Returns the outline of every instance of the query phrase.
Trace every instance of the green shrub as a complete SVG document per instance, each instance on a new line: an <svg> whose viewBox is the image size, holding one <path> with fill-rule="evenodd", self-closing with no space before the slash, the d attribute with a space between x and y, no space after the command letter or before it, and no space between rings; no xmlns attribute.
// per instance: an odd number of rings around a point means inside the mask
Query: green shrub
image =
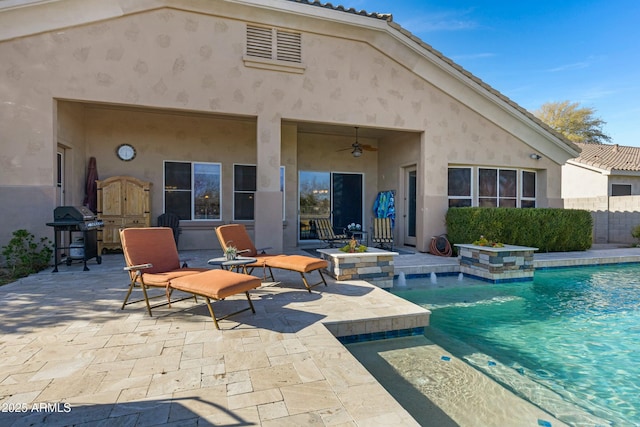
<svg viewBox="0 0 640 427"><path fill-rule="evenodd" d="M5 258L10 277L16 279L42 270L49 266L53 252L51 245L51 241L46 237L41 238L39 242L35 242L35 237L25 229L20 229L13 232L13 237L6 246L3 246L2 254Z"/></svg>
<svg viewBox="0 0 640 427"><path fill-rule="evenodd" d="M578 251L585 250L591 247L592 239L592 218L590 212L583 210L557 209L547 208L520 209L505 208L450 208L446 214L447 235L450 243L472 243L482 236L491 241L501 242L508 244L535 247L539 248L539 252L551 252Z"/></svg>

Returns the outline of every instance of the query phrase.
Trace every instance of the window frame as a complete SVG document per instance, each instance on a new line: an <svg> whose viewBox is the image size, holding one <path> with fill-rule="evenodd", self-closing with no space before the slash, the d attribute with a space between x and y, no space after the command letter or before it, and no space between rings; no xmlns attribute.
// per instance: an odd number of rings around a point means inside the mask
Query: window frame
<svg viewBox="0 0 640 427"><path fill-rule="evenodd" d="M519 208L533 208L537 207L538 182L538 175L536 171L532 170L525 169L521 169L519 174L521 179L519 185L520 188L519 193L520 197ZM524 195L525 188L524 187L524 173L529 173L533 174L534 184L534 196L532 197ZM523 207L522 204L523 200L525 202L533 202L533 206L527 206Z"/></svg>
<svg viewBox="0 0 640 427"><path fill-rule="evenodd" d="M619 197L632 195L632 191L633 189L632 184L620 183L611 183L611 193L610 193L612 197ZM621 189L622 187L627 188L628 188L628 194L614 194L614 187Z"/></svg>
<svg viewBox="0 0 640 427"><path fill-rule="evenodd" d="M495 171L495 187L493 188L495 192L495 196L481 194L480 187L478 187L478 206L480 206L480 200L495 200L495 206L489 206L492 207L520 207L519 192L519 177L518 170L514 168L479 167L477 167L478 186L480 186L481 180L481 171ZM513 184L513 195L505 195L504 193L506 188L502 181L505 172L512 173L515 178L515 182ZM506 206L506 201L510 201L514 202L514 206Z"/></svg>
<svg viewBox="0 0 640 427"><path fill-rule="evenodd" d="M247 194L253 194L255 199L255 194L257 191L257 165L248 163L233 163L233 181L232 185L233 195L233 211L232 216L234 221L245 222L255 221L255 203L254 206L253 219L239 219L235 216L237 211L236 204L236 193ZM236 167L253 167L256 171L255 177L256 181L254 184L255 191L241 190L236 190ZM283 211L283 216L282 220L285 221L286 216L285 209L286 205L285 201L286 195L286 171L285 166L280 166L280 188L282 193Z"/></svg>
<svg viewBox="0 0 640 427"><path fill-rule="evenodd" d="M469 206L474 206L474 201L475 197L474 188L475 188L474 181L473 167L469 166L448 166L448 173L450 169L467 169L469 174L469 189L470 187L469 195L449 195L449 182L447 182L448 196L448 203L449 207L463 207L459 205L455 206L451 206L452 200L459 200L457 201L469 200Z"/></svg>
<svg viewBox="0 0 640 427"><path fill-rule="evenodd" d="M470 200L470 207L480 207L483 200L494 201L495 205L490 207L507 207L524 208L537 207L538 185L538 174L535 170L505 167L480 166L448 165L448 172L453 169L466 169L470 171L470 183L471 187L470 196L463 195L463 196L449 194L449 181L447 184L447 195L449 207L463 207L459 204L453 206L451 201ZM482 170L492 171L495 175L495 182L488 188L490 193L495 192L495 195L482 195L480 187ZM534 181L533 197L524 195L524 173L532 173ZM500 182L500 178L508 175L512 173L516 181L513 186ZM515 191L515 196L509 194L505 196L504 191L508 188L513 188ZM515 201L515 206L506 206L508 201Z"/></svg>
<svg viewBox="0 0 640 427"><path fill-rule="evenodd" d="M222 170L222 163L218 162L199 162L187 161L165 160L163 162L163 212L171 212L171 209L167 210L167 193L170 191L189 193L190 207L189 205L190 219L180 218L185 221L220 221L222 218L223 207L222 186L223 175ZM212 215L209 217L207 212L205 212L205 218L197 218L197 193L199 190L195 187L197 183L196 176L198 173L196 169L198 165L207 165L217 167L218 183L217 193L218 197L217 202L219 207L217 215ZM190 168L190 178L189 189L177 189L167 190L167 165L171 163L184 165L188 164Z"/></svg>

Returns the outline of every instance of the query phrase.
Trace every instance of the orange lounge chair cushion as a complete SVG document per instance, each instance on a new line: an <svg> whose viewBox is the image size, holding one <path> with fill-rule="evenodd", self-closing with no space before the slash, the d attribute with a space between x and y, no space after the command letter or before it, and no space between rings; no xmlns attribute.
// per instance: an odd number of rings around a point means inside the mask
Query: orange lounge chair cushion
<svg viewBox="0 0 640 427"><path fill-rule="evenodd" d="M278 256L266 260L266 265L269 267L294 271L302 273L306 273L324 268L328 268L328 261L312 257L297 255L286 255L284 256Z"/></svg>
<svg viewBox="0 0 640 427"><path fill-rule="evenodd" d="M270 262L271 259L284 257L287 255L281 255L283 254L278 255L262 254L257 254L250 257L258 259L255 263L249 264L248 263L247 267L262 267L269 266ZM243 253L242 256L246 256Z"/></svg>
<svg viewBox="0 0 640 427"><path fill-rule="evenodd" d="M231 272L224 270L210 270L205 272L176 278L170 281L170 287L174 289L216 299L221 299L257 288L261 286L261 280L254 276Z"/></svg>
<svg viewBox="0 0 640 427"><path fill-rule="evenodd" d="M152 267L144 270L145 273L161 273L181 269L180 260L173 235L173 231L169 228L163 227L146 227L144 228L128 228L121 230L120 236L126 263L129 266L151 263Z"/></svg>
<svg viewBox="0 0 640 427"><path fill-rule="evenodd" d="M245 226L242 224L228 224L220 226L215 229L217 236L223 250L228 246L236 247L239 251L243 251L240 255L248 257L256 257L258 252L246 230Z"/></svg>
<svg viewBox="0 0 640 427"><path fill-rule="evenodd" d="M181 269L160 273L144 273L142 277L144 284L148 286L161 287L165 287L170 284L171 281L177 278L197 274L208 271L210 270L206 268L181 268Z"/></svg>

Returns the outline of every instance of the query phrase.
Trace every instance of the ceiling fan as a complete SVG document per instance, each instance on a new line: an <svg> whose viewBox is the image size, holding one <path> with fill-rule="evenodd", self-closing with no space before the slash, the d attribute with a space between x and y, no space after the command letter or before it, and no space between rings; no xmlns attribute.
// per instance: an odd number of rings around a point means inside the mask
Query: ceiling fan
<svg viewBox="0 0 640 427"><path fill-rule="evenodd" d="M350 147L338 150L336 151L341 151L352 150L351 153L354 157L361 157L363 150L370 151L377 151L377 148L372 146L368 144L360 144L358 140L358 127L355 127L356 135L355 141Z"/></svg>

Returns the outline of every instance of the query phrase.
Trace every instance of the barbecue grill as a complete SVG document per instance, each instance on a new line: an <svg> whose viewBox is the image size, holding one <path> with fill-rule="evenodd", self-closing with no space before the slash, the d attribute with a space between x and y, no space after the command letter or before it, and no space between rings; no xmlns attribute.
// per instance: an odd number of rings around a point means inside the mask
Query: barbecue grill
<svg viewBox="0 0 640 427"><path fill-rule="evenodd" d="M71 265L74 260L79 260L84 262L84 271L88 271L87 261L96 257L97 264L101 264L102 258L97 252L97 230L103 226L103 221L96 218L93 212L86 207L82 206L78 207L72 206L61 206L54 209L54 221L45 225L54 227L55 238L54 239L54 246L55 266L53 272L57 272L63 255L66 255L66 264ZM61 237L63 232L67 232L67 237L65 241L68 246L61 246L62 242ZM82 238L73 239L78 233L82 233Z"/></svg>

